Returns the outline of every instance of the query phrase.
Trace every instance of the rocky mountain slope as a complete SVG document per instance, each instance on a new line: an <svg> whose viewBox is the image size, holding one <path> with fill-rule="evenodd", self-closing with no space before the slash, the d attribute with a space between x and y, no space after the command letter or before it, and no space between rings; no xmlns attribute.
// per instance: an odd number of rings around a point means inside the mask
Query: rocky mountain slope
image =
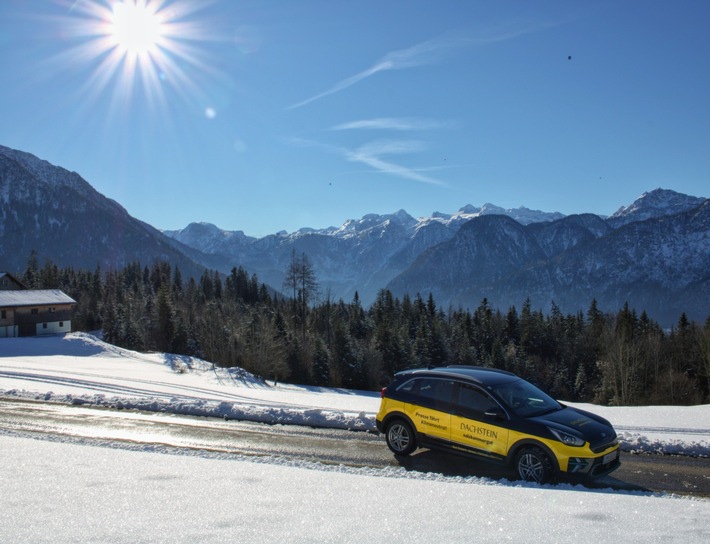
<svg viewBox="0 0 710 544"><path fill-rule="evenodd" d="M654 318L667 325L675 323L682 312L701 322L710 315L710 201L704 200L700 206L675 214L633 222L614 229L600 218L588 215L572 216L551 223L523 226L503 217L485 218L465 224L452 239L425 252L404 272L387 285L396 296L408 292L432 292L439 304L475 308L485 296L492 307L505 309L513 305L519 308L528 297L533 307L549 310L553 302L564 312L575 312L587 309L592 299L596 299L601 309L616 310L626 302L640 311L644 309Z"/></svg>
<svg viewBox="0 0 710 544"><path fill-rule="evenodd" d="M0 146L0 270L22 272L33 249L42 263L49 258L62 267L115 269L137 260L148 266L158 258L180 267L184 276L199 276L205 267L227 273L237 265L279 290L294 252L309 257L323 295L350 301L357 291L364 305L370 305L381 288L389 288L396 296L432 293L440 307L476 307L485 296L491 305L506 311L511 304L519 308L528 297L535 308L549 308L553 302L566 312L586 310L594 297L603 310L616 310L626 302L666 324L673 324L684 310L693 319L704 321L710 313L710 225L708 200L661 189L652 190L608 218L587 214L566 217L525 208L506 210L487 204L482 207L466 206L454 214L434 213L431 217L414 218L402 210L386 215L370 214L327 229L303 229L256 238L239 231L226 231L207 223L192 223L180 231L161 232L129 215L119 204L101 195L76 173L52 165L29 154Z"/></svg>
<svg viewBox="0 0 710 544"><path fill-rule="evenodd" d="M118 203L101 195L78 174L53 165L30 154L0 146L0 269L16 273L25 269L31 251L37 251L41 267L48 258L58 265L93 270L99 265L104 270L120 268L133 261L150 264L157 258L178 265L185 274L201 274L202 266L184 254L191 250L185 247L183 252L176 248L174 243L153 227L132 217Z"/></svg>

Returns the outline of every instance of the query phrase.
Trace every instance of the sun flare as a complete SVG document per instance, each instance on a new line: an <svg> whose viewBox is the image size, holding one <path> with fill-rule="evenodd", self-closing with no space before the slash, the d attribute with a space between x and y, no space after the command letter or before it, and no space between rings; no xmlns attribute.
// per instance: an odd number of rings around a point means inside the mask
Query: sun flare
<svg viewBox="0 0 710 544"><path fill-rule="evenodd" d="M92 70L83 88L96 98L107 92L113 95L112 106L118 112L135 98L155 106L167 105L166 93L170 93L190 104L200 104L200 112L204 104L202 84L212 69L202 47L206 40L205 25L197 15L211 2L192 0L85 0L73 3L65 20L65 34L76 40L76 45L60 57L73 66L79 59L92 64Z"/></svg>
<svg viewBox="0 0 710 544"><path fill-rule="evenodd" d="M117 47L127 54L138 55L144 55L154 53L159 44L164 33L163 25L159 14L149 5L139 0L127 0L123 2L116 2L113 6L109 32Z"/></svg>

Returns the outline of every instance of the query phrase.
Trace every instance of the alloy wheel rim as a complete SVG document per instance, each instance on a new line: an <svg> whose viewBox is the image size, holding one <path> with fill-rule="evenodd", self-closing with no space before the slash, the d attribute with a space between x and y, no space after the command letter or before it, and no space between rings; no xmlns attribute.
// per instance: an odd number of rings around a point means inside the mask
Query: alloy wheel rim
<svg viewBox="0 0 710 544"><path fill-rule="evenodd" d="M392 444L398 451L402 451L406 449L409 443L409 437L407 432L405 428L401 425L394 425L390 430L389 437Z"/></svg>
<svg viewBox="0 0 710 544"><path fill-rule="evenodd" d="M542 481L544 470L543 462L539 457L530 453L527 453L522 456L518 466L518 470L521 477L525 480L538 482Z"/></svg>

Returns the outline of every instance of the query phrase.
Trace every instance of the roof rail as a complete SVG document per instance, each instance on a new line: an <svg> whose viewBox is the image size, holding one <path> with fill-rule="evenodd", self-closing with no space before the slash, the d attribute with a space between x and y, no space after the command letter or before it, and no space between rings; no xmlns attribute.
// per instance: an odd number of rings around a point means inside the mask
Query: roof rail
<svg viewBox="0 0 710 544"><path fill-rule="evenodd" d="M479 366L471 365L449 365L444 368L456 369L460 369L465 370L463 369L486 371L495 372L499 373L514 376L518 376L511 372L505 370L488 367Z"/></svg>

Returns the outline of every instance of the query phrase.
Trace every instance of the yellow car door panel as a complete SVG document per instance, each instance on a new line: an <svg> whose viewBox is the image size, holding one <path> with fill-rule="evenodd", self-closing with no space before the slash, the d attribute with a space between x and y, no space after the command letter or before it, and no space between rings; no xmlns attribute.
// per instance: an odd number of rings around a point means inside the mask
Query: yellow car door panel
<svg viewBox="0 0 710 544"><path fill-rule="evenodd" d="M508 451L509 431L504 425L506 419L502 408L483 390L472 385L460 383L455 386L454 394L453 413L451 420L451 440L454 448L494 459L504 459Z"/></svg>

